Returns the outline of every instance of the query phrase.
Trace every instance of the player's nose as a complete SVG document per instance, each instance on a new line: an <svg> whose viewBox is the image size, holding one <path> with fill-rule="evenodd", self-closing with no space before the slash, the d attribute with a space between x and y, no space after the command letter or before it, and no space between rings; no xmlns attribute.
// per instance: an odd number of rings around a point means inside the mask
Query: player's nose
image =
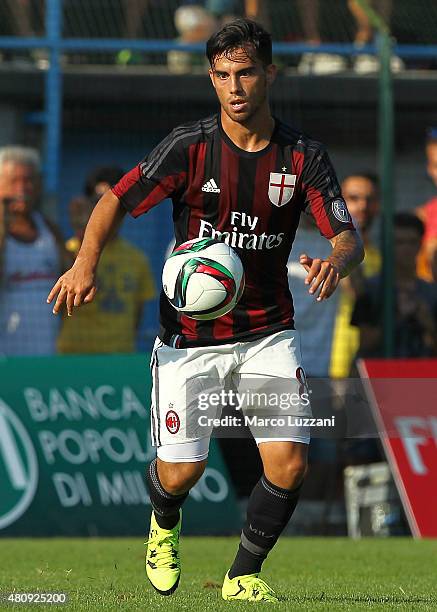
<svg viewBox="0 0 437 612"><path fill-rule="evenodd" d="M241 86L239 78L235 75L232 75L230 79L230 93L235 94L240 92L241 90Z"/></svg>

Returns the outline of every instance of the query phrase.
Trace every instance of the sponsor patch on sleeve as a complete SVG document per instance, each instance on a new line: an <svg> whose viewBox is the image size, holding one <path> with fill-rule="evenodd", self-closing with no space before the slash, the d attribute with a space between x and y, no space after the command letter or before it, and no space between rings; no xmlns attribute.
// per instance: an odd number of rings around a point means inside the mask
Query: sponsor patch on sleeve
<svg viewBox="0 0 437 612"><path fill-rule="evenodd" d="M348 210L345 202L341 197L332 201L332 211L334 215L337 220L344 223L348 223L352 220Z"/></svg>

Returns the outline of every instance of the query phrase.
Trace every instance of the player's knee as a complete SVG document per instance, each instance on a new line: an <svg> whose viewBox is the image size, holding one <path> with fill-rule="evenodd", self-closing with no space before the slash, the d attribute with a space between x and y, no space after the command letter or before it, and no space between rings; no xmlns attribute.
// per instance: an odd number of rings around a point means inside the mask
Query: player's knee
<svg viewBox="0 0 437 612"><path fill-rule="evenodd" d="M299 486L304 479L307 468L307 460L303 457L295 457L285 460L278 465L266 472L267 478L274 484L282 488L291 490Z"/></svg>
<svg viewBox="0 0 437 612"><path fill-rule="evenodd" d="M167 492L174 495L179 495L185 493L193 487L202 475L206 465L206 461L203 462L162 464L159 467L159 476L162 485Z"/></svg>
<svg viewBox="0 0 437 612"><path fill-rule="evenodd" d="M286 485L282 488L293 489L299 486L302 482L305 476L307 468L307 460L303 457L295 457L284 464L283 469L284 480Z"/></svg>

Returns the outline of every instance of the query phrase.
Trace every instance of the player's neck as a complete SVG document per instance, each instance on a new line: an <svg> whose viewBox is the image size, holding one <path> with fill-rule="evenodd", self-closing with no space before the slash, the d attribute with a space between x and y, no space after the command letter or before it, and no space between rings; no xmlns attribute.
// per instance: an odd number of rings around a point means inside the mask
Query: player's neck
<svg viewBox="0 0 437 612"><path fill-rule="evenodd" d="M237 147L249 152L254 152L259 151L267 147L270 142L275 126L275 122L270 113L270 108L260 108L258 112L245 123L240 123L233 121L222 109L221 114L221 121L223 129L227 135Z"/></svg>

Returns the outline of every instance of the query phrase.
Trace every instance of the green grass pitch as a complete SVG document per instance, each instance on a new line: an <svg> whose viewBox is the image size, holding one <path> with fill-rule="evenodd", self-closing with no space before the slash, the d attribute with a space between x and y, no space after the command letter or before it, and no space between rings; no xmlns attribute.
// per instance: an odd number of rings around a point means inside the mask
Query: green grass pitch
<svg viewBox="0 0 437 612"><path fill-rule="evenodd" d="M410 611L437 610L437 541L415 541L411 539L378 539L355 541L339 538L283 538L265 563L262 576L285 598L280 604L259 604L222 601L220 591L221 581L237 548L238 538L203 538L185 537L181 543L182 574L180 587L172 597L162 597L155 592L146 579L143 564L143 544L141 539L1 539L0 592L67 592L69 599L68 604L59 606L32 605L32 609L105 610L183 611L198 612L273 606L279 610L406 610ZM13 609L29 609L28 605L14 604Z"/></svg>

